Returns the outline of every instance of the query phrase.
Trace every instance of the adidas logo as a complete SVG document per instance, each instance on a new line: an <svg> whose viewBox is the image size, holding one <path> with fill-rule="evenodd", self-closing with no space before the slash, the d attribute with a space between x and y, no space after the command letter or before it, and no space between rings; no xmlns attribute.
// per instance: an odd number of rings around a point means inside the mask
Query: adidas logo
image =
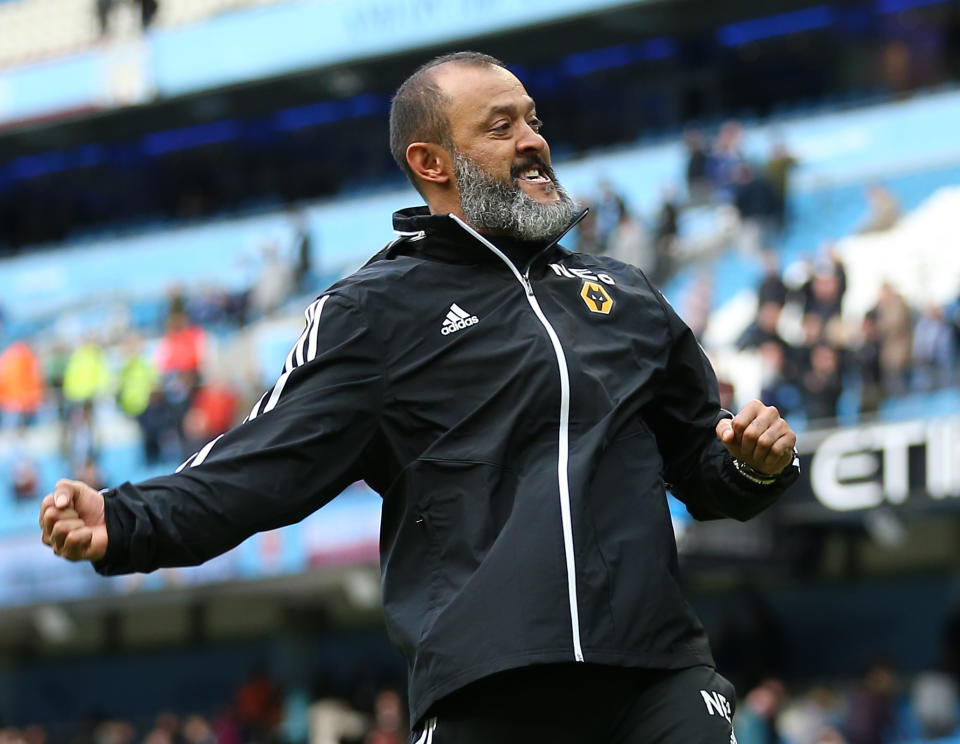
<svg viewBox="0 0 960 744"><path fill-rule="evenodd" d="M461 308L454 302L448 311L441 330L442 335L449 335L470 326L476 324L479 320L477 316L472 316Z"/></svg>

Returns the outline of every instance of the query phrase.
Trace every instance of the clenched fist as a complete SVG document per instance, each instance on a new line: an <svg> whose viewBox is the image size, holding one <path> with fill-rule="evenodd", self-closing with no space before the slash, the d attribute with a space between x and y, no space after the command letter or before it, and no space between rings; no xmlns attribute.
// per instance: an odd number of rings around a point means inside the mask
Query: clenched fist
<svg viewBox="0 0 960 744"><path fill-rule="evenodd" d="M796 442L796 435L774 406L765 406L760 400L752 400L732 419L722 419L716 426L717 437L737 460L764 474L775 475L779 473L791 463Z"/></svg>
<svg viewBox="0 0 960 744"><path fill-rule="evenodd" d="M108 541L104 515L104 499L100 493L82 482L64 479L57 482L54 492L42 500L39 519L43 542L51 547L55 554L72 561L90 560L94 561L104 557Z"/></svg>

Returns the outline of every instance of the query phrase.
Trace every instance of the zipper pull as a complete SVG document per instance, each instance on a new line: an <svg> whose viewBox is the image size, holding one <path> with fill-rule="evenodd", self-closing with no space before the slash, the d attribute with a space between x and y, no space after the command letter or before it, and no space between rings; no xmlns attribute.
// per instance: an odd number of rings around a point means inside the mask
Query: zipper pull
<svg viewBox="0 0 960 744"><path fill-rule="evenodd" d="M534 294L531 282L528 274L525 273L521 278L524 288L525 286L526 291L529 296L533 296Z"/></svg>

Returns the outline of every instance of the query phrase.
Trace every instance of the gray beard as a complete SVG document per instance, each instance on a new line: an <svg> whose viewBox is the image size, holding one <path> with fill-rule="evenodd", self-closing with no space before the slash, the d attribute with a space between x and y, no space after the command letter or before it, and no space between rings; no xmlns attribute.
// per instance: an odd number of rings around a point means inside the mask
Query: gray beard
<svg viewBox="0 0 960 744"><path fill-rule="evenodd" d="M571 223L576 211L575 203L551 172L549 174L560 200L551 204L541 204L522 191L515 179L511 185L488 174L472 159L455 149L453 153L454 170L459 191L461 207L466 221L479 231L493 231L506 234L523 241L544 241L556 237Z"/></svg>

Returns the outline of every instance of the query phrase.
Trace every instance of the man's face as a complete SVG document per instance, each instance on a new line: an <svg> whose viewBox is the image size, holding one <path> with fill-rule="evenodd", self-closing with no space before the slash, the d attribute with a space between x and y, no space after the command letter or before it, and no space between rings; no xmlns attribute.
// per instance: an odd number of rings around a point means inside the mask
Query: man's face
<svg viewBox="0 0 960 744"><path fill-rule="evenodd" d="M478 229L511 234L524 239L537 240L549 238L564 228L572 218L576 207L557 180L550 164L549 146L542 136L533 101L515 76L500 67L483 67L452 64L437 69L436 81L450 101L447 111L450 126L457 191L465 218Z"/></svg>

